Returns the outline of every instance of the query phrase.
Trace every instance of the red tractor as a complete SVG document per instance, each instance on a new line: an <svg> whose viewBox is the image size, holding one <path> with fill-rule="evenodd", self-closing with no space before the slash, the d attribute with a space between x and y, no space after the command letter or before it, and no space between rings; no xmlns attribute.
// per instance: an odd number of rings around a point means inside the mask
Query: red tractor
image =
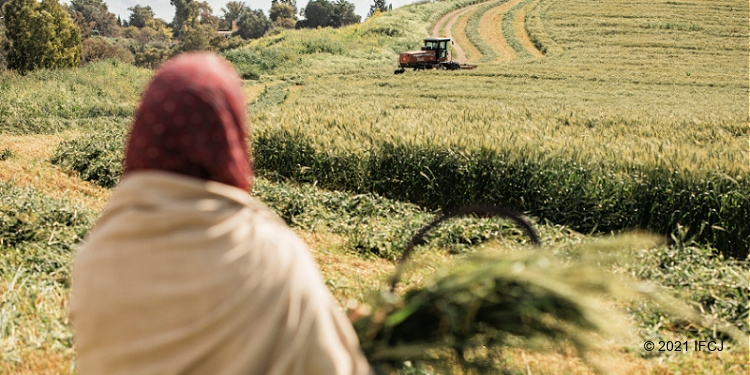
<svg viewBox="0 0 750 375"><path fill-rule="evenodd" d="M396 74L400 74L404 72L406 68L413 68L414 70L429 69L445 69L452 70L477 68L473 65L460 64L449 59L448 42L452 43L450 38L436 38L432 37L424 39L424 44L421 50L405 52L399 54L399 68L393 72Z"/></svg>

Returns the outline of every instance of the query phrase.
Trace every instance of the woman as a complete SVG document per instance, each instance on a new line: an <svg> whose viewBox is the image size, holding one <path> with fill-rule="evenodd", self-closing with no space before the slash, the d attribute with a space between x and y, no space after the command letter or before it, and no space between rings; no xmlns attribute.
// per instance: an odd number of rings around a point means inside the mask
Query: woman
<svg viewBox="0 0 750 375"><path fill-rule="evenodd" d="M178 56L161 67L145 91L126 146L123 176L105 211L75 258L71 303L71 320L76 333L79 374L365 374L371 371L359 348L356 335L328 292L303 242L274 214L247 194L253 176L247 154L244 105L240 80L229 64L212 54L197 53Z"/></svg>

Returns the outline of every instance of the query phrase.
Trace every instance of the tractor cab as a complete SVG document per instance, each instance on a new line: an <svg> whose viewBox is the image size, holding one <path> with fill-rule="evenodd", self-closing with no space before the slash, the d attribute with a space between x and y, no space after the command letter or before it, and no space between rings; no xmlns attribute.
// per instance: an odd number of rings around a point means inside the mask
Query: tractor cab
<svg viewBox="0 0 750 375"><path fill-rule="evenodd" d="M451 40L450 38L424 38L424 44L421 50L426 51L436 51L436 56L438 61L444 61L448 60L448 45Z"/></svg>

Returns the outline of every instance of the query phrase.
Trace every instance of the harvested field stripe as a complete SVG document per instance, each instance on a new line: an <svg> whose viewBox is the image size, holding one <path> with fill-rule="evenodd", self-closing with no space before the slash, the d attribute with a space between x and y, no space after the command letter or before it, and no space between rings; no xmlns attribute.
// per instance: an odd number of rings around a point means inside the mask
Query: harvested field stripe
<svg viewBox="0 0 750 375"><path fill-rule="evenodd" d="M431 30L432 37L449 37L457 42L452 46L455 52L454 61L463 62L467 61L470 56L472 60L479 59L482 55L480 51L470 42L465 33L460 31L465 29L466 20L484 3L480 3L458 9L447 14L440 19ZM453 29L459 31L455 37L451 34Z"/></svg>
<svg viewBox="0 0 750 375"><path fill-rule="evenodd" d="M468 60L475 61L481 58L482 54L468 38L465 32L469 18L480 8L478 7L472 7L471 9L461 14L453 25L450 31L452 36L456 42L456 44L462 46L465 51L463 59L457 56L455 60L461 63L468 61Z"/></svg>
<svg viewBox="0 0 750 375"><path fill-rule="evenodd" d="M527 4L531 0L513 0L514 6L502 15L502 30L505 38L508 43L515 51L519 58L526 58L531 57L530 53L519 40L515 27L515 22L517 11Z"/></svg>
<svg viewBox="0 0 750 375"><path fill-rule="evenodd" d="M526 30L526 11L531 3L527 2L516 12L513 28L514 32L520 43L532 57L538 58L545 56L539 51L531 40Z"/></svg>
<svg viewBox="0 0 750 375"><path fill-rule="evenodd" d="M545 56L558 56L562 54L562 50L558 44L553 40L549 36L546 32L543 21L543 15L550 6L552 2L542 2L542 0L535 0L530 5L526 14L526 23L525 27L530 39L536 48Z"/></svg>
<svg viewBox="0 0 750 375"><path fill-rule="evenodd" d="M481 18L484 16L487 11L494 8L499 4L503 3L507 0L499 0L493 3L487 4L483 7L477 10L468 20L466 30L467 38L485 55L478 61L483 62L488 62L495 61L497 58L494 48L481 37L482 31L480 25Z"/></svg>
<svg viewBox="0 0 750 375"><path fill-rule="evenodd" d="M515 59L517 55L513 48L509 44L502 32L502 22L504 14L523 0L511 0L489 10L485 14L480 21L479 31L482 38L491 46L498 56L498 60L502 61Z"/></svg>

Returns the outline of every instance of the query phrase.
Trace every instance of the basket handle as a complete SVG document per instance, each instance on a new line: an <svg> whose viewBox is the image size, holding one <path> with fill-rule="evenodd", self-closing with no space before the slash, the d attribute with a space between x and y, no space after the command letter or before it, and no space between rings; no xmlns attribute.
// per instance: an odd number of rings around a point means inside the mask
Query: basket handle
<svg viewBox="0 0 750 375"><path fill-rule="evenodd" d="M509 219L524 230L534 245L540 245L541 242L537 233L531 224L518 213L505 207L489 205L467 205L451 211L443 215L439 215L430 223L419 230L411 239L398 262L396 270L390 281L390 291L393 292L400 279L403 272L404 264L408 259L417 244L421 244L424 237L429 231L435 228L445 221L474 214L483 217L499 217Z"/></svg>

